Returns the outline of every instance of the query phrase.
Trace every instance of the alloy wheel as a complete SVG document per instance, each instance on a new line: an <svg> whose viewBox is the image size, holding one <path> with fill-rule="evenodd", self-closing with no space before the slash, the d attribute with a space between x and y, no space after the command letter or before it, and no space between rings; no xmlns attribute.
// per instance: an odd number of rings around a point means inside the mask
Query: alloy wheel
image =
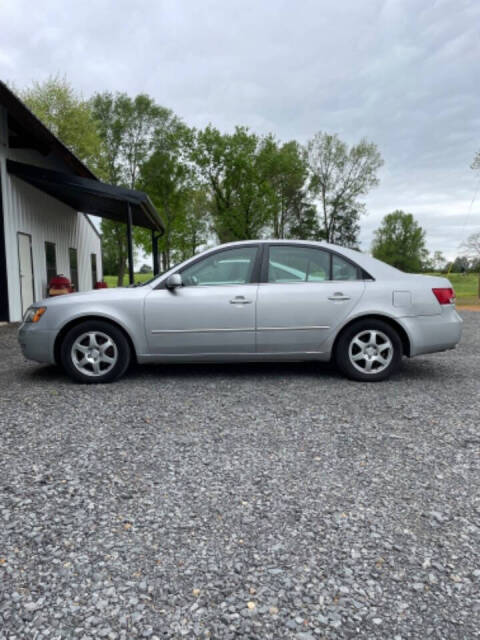
<svg viewBox="0 0 480 640"><path fill-rule="evenodd" d="M386 334L378 330L362 330L353 337L350 343L348 353L351 364L360 372L366 374L377 374L385 370L391 363L394 353L394 348L391 340Z"/></svg>
<svg viewBox="0 0 480 640"><path fill-rule="evenodd" d="M105 333L98 331L89 331L78 336L73 343L71 350L71 359L74 366L80 373L89 376L102 376L110 371L116 365L118 358L118 350L114 341Z"/></svg>

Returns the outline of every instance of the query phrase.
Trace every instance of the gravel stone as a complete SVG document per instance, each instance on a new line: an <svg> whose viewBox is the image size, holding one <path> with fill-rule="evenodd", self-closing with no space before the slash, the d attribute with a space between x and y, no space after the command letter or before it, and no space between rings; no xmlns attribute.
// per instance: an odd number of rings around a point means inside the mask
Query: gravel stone
<svg viewBox="0 0 480 640"><path fill-rule="evenodd" d="M457 350L406 360L396 376L382 384L359 384L343 379L330 365L301 364L137 366L113 385L76 385L55 368L22 360L13 326L0 326L0 640L116 640L198 638L267 640L447 638L453 640L479 637L480 619L480 435L480 313L464 313L465 335Z"/></svg>

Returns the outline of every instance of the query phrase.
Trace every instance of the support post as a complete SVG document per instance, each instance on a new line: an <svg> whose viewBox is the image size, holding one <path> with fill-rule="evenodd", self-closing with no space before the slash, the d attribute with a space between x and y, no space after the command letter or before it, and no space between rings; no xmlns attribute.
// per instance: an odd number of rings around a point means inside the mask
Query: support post
<svg viewBox="0 0 480 640"><path fill-rule="evenodd" d="M129 283L134 285L134 270L133 247L132 217L131 204L127 202L127 243L128 259L129 279Z"/></svg>
<svg viewBox="0 0 480 640"><path fill-rule="evenodd" d="M158 275L160 271L159 264L158 243L159 235L152 229L152 247L153 269L153 274L154 276Z"/></svg>

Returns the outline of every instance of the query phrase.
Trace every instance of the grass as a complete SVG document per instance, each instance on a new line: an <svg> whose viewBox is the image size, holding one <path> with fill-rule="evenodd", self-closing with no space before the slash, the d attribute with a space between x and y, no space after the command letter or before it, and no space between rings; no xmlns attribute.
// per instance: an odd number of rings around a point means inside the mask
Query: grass
<svg viewBox="0 0 480 640"><path fill-rule="evenodd" d="M135 273L134 278L135 282L145 282L153 277L153 273ZM116 287L117 285L117 276L109 275L105 275L104 280L107 284L109 288ZM124 277L124 286L128 285L128 273Z"/></svg>
<svg viewBox="0 0 480 640"><path fill-rule="evenodd" d="M464 274L452 273L447 276L446 274L432 272L426 275L434 275L444 277L448 277L454 288L457 296L457 305L480 305L480 300L478 296L478 274L471 274L473 273ZM147 273L145 274L135 273L135 282L144 282L153 277L153 273ZM108 275L103 277L109 287L117 287L117 277ZM124 279L124 284L128 285L128 274Z"/></svg>
<svg viewBox="0 0 480 640"><path fill-rule="evenodd" d="M463 274L455 273L450 273L449 275L440 273L431 273L427 275L432 275L446 277L449 279L456 293L457 299L456 301L458 305L480 305L480 300L478 296L478 289L479 275L472 273Z"/></svg>

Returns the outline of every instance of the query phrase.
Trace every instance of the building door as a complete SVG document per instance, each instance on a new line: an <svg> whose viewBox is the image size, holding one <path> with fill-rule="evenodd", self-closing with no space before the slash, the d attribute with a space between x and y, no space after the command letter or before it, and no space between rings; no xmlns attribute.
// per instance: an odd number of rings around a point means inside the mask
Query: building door
<svg viewBox="0 0 480 640"><path fill-rule="evenodd" d="M27 234L18 232L18 248L19 264L20 286L22 306L22 316L27 309L34 301L34 289L33 266L31 240L31 236Z"/></svg>

